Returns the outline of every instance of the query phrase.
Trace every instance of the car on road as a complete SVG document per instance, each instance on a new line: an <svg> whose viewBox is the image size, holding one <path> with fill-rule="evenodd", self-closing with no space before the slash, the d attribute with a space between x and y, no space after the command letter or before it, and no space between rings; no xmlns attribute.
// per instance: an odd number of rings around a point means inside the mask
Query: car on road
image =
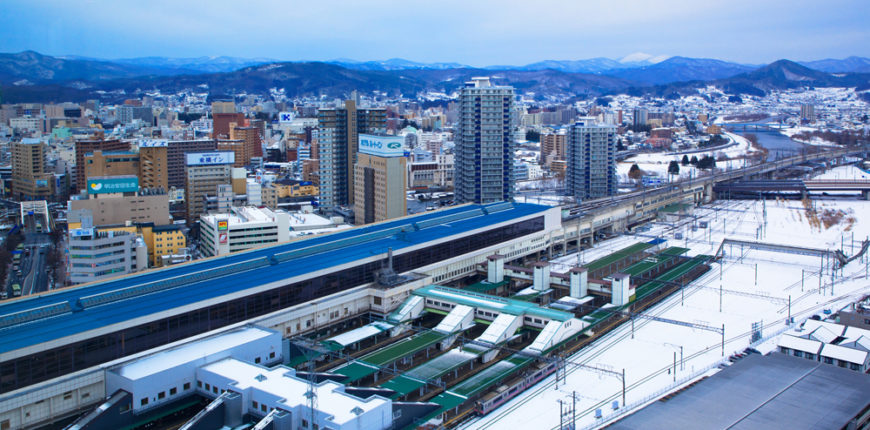
<svg viewBox="0 0 870 430"><path fill-rule="evenodd" d="M16 283L12 285L13 295L13 297L16 297L21 295L21 288L19 284Z"/></svg>

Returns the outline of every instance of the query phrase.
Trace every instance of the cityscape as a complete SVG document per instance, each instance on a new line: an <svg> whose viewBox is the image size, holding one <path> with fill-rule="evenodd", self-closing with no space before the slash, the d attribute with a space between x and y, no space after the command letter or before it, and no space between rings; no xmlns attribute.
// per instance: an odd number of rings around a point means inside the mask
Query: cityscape
<svg viewBox="0 0 870 430"><path fill-rule="evenodd" d="M728 8L676 0L626 7L596 0L581 5L497 3L425 5L384 0L371 5L265 1L132 4L97 0L80 5L11 0L0 5L0 400L0 429L256 429L299 430L404 429L870 429L870 36L868 4L847 0L830 7L806 1L738 2Z"/></svg>

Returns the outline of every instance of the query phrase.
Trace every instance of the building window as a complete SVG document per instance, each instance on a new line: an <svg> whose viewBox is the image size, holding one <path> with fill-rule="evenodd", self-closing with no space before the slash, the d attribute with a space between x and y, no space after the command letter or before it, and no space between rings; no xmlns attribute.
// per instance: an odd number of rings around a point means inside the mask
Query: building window
<svg viewBox="0 0 870 430"><path fill-rule="evenodd" d="M256 364L259 364L261 362L261 358L260 357L256 357L255 360L254 360Z"/></svg>
<svg viewBox="0 0 870 430"><path fill-rule="evenodd" d="M203 385L201 381L197 381L197 386L198 388L202 388L203 386Z"/></svg>
<svg viewBox="0 0 870 430"><path fill-rule="evenodd" d="M258 402L256 401L252 401L252 405L255 410L259 408Z"/></svg>
<svg viewBox="0 0 870 430"><path fill-rule="evenodd" d="M70 400L72 397L72 392L70 391L63 393L63 400Z"/></svg>
<svg viewBox="0 0 870 430"><path fill-rule="evenodd" d="M140 405L142 406L146 406L148 403L148 398L146 397L147 398L142 398L140 401Z"/></svg>
<svg viewBox="0 0 870 430"><path fill-rule="evenodd" d="M269 357L270 359L274 359L275 357L275 352L270 352Z"/></svg>
<svg viewBox="0 0 870 430"><path fill-rule="evenodd" d="M267 406L264 404L262 404L260 405L261 409L262 412L266 412L267 410Z"/></svg>
<svg viewBox="0 0 870 430"><path fill-rule="evenodd" d="M172 396L177 394L177 388L175 387L171 387L169 391L169 395Z"/></svg>
<svg viewBox="0 0 870 430"><path fill-rule="evenodd" d="M183 390L189 390L191 388L191 384L188 382L183 384Z"/></svg>
<svg viewBox="0 0 870 430"><path fill-rule="evenodd" d="M159 391L157 398L160 399L164 399L166 395L165 396L165 391L161 391L160 393Z"/></svg>
<svg viewBox="0 0 870 430"><path fill-rule="evenodd" d="M205 390L207 391L211 391L211 385L208 383L206 383L205 386Z"/></svg>

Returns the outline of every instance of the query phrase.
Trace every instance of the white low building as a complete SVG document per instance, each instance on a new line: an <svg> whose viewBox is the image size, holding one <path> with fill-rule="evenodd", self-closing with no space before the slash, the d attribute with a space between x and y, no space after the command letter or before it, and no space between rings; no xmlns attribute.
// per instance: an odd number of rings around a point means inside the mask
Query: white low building
<svg viewBox="0 0 870 430"><path fill-rule="evenodd" d="M345 392L344 385L331 381L324 381L314 385L313 390L316 400L316 409L312 411L307 396L312 387L307 380L297 377L294 369L281 366L269 368L231 358L227 358L200 368L197 372L197 390L202 394L214 398L226 391L241 394L244 412L252 415L263 417L274 411L289 413L293 423L292 428L332 430L359 429L390 429L393 423L392 400L376 395L363 399Z"/></svg>
<svg viewBox="0 0 870 430"><path fill-rule="evenodd" d="M270 363L281 362L281 333L257 327L247 327L189 343L182 346L155 354L109 369L106 373L106 393L111 394L121 389L132 395L132 408L135 414L198 392L204 391L197 388L197 369L207 364L231 357L258 363Z"/></svg>
<svg viewBox="0 0 870 430"><path fill-rule="evenodd" d="M290 238L290 215L283 211L273 211L267 208L259 208L251 206L244 207L232 207L228 213L224 214L200 215L200 234L201 250L205 256L217 256L272 244L287 242Z"/></svg>

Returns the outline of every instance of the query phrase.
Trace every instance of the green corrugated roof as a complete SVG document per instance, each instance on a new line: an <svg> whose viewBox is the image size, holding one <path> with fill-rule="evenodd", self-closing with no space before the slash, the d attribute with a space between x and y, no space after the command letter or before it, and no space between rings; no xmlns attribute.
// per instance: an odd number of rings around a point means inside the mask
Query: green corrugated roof
<svg viewBox="0 0 870 430"><path fill-rule="evenodd" d="M507 285L510 281L507 279L503 281L496 283L489 283L485 281L480 282L469 286L462 289L469 291L481 293L486 293L490 291L498 288L502 286Z"/></svg>
<svg viewBox="0 0 870 430"><path fill-rule="evenodd" d="M400 375L380 385L380 387L390 389L397 393L392 398L397 398L412 392L426 385L426 383L403 375Z"/></svg>
<svg viewBox="0 0 870 430"><path fill-rule="evenodd" d="M590 271L594 271L608 266L636 253L641 252L653 246L652 244L641 242L643 243L637 243L610 254L606 256L593 261L584 266Z"/></svg>

